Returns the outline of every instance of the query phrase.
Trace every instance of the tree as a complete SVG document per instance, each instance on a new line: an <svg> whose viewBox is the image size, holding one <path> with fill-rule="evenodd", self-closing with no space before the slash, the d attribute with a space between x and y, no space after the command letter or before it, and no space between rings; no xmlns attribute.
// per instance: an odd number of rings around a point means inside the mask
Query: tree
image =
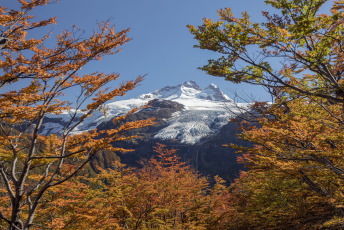
<svg viewBox="0 0 344 230"><path fill-rule="evenodd" d="M265 1L280 13L273 14L262 12L267 21L263 23L252 23L247 12L242 13L242 18L235 18L230 9L219 10L220 21L216 22L204 18L204 24L198 27L188 26L191 32L200 43L196 47L214 51L221 54L220 58L209 61L208 65L201 68L211 75L222 77L235 83L243 82L265 86L276 99L272 105L258 102L253 105L263 116L257 119L260 127L250 126L244 127L243 138L255 143L253 148L240 148L244 155L240 160L246 164L250 170L242 175L232 186L234 221L245 229L280 229L284 227L288 229L330 228L337 229L343 226L342 202L343 174L344 167L342 158L343 146L344 97L342 48L344 39L342 32L344 24L343 1L334 1L329 15L320 13L322 6L328 1L324 0L269 0Z"/></svg>
<svg viewBox="0 0 344 230"><path fill-rule="evenodd" d="M144 163L141 169L131 169L118 162L114 162L113 169L100 169L100 173L94 178L86 178L80 177L54 188L47 197L46 202L42 202L43 207L39 209L38 217L41 223L50 228L55 229L112 229L116 228L139 229L225 229L227 222L227 210L226 205L227 189L223 180L217 177L215 185L211 188L206 178L201 176L193 169L185 163L180 161L174 150L169 150L163 145L158 145L155 149L158 156ZM53 203L50 198L54 196ZM65 190L71 191L65 194Z"/></svg>
<svg viewBox="0 0 344 230"><path fill-rule="evenodd" d="M280 107L279 99L269 108L265 110L266 115L259 119L259 126L243 125L243 132L241 137L254 143L254 148L247 148L237 147L244 154L238 159L251 170L244 173L231 185L232 207L235 211L233 224L248 229L305 229L327 227L337 228L343 224L342 204L343 196L342 190L343 186L343 176L344 162L342 157L343 147L343 141L342 127L332 115L338 116L342 112L341 106L334 104L330 106L331 114L326 111L317 103L299 97L287 103L288 113L284 107Z"/></svg>
<svg viewBox="0 0 344 230"><path fill-rule="evenodd" d="M114 129L99 131L95 129L90 131L72 135L77 126L98 110L104 110L104 104L115 97L124 95L128 91L134 89L142 79L140 75L136 80L127 82L114 89L103 88L106 84L115 81L120 75L97 72L86 74L81 74L80 69L91 61L101 60L103 56L115 54L120 51L119 47L130 40L127 36L129 28L115 33L114 26L110 26L109 22L99 23L98 30L86 38L75 27L56 36L56 46L52 48L44 45L51 35L46 33L41 39L30 38L31 31L55 23L55 18L35 22L34 16L29 15L31 9L48 4L51 0L18 0L21 6L20 10L11 10L0 6L0 16L1 36L9 41L0 50L0 67L1 71L0 84L2 91L0 95L0 136L1 140L0 157L0 173L1 199L2 209L0 213L1 228L16 229L30 229L34 224L34 216L44 196L52 187L57 186L73 178L94 157L97 152L105 150L120 151L129 151L115 147L114 142L133 138L125 135L125 131L150 125L153 123L152 119L141 121L125 122L126 115L114 119ZM69 115L61 133L47 136L40 135L39 131L47 114L57 115L62 113ZM74 102L62 101L65 93L72 89L78 93ZM10 90L4 91L5 87L11 86Z"/></svg>
<svg viewBox="0 0 344 230"><path fill-rule="evenodd" d="M342 47L344 40L342 35L343 19L343 1L335 1L332 7L330 15L319 14L319 9L328 0L308 0L304 1L296 0L266 0L265 3L270 5L280 11L280 14L271 14L267 12L261 12L267 21L263 23L252 23L247 12L242 13L242 18L235 18L229 7L219 11L220 21L214 22L210 19L204 19L204 24L198 27L188 25L189 29L199 43L196 47L213 51L223 56L215 60L209 60L208 64L201 69L214 76L223 77L227 80L235 83L244 82L266 86L273 92L281 88L291 88L295 94L311 97L323 98L336 103L343 103L343 53ZM282 63L279 67L278 62Z"/></svg>

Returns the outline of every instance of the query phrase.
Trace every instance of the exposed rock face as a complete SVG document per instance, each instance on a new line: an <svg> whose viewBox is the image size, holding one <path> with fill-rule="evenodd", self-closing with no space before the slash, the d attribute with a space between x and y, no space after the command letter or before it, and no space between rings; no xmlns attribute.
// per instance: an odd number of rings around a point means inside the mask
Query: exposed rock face
<svg viewBox="0 0 344 230"><path fill-rule="evenodd" d="M233 143L246 146L249 144L237 138L238 130L236 124L229 122L220 128L219 132L213 134L206 137L202 138L200 142L194 144L182 143L177 137L174 139L162 139L156 138L157 133L169 126L169 119L176 113L183 111L184 106L176 102L164 100L155 100L151 102L151 108L145 109L131 115L127 120L133 120L146 119L152 117L156 117L157 124L153 126L129 132L128 135L136 134L140 134L141 138L131 141L120 143L116 143L117 146L135 149L135 152L125 153L116 153L120 158L122 163L135 167L140 167L139 161L151 158L154 154L154 146L158 143L164 144L170 148L178 149L177 152L183 161L187 161L204 175L208 175L212 176L219 175L229 181L238 176L240 170L244 169L242 165L238 164L236 160L237 155L233 149L223 146L223 144ZM103 156L95 160L96 164L107 166L112 164L106 159L113 160L107 155L112 153L105 153ZM113 126L112 122L100 124L99 129L108 129Z"/></svg>
<svg viewBox="0 0 344 230"><path fill-rule="evenodd" d="M176 86L168 86L150 93L144 94L137 98L119 101L107 104L107 116L98 112L78 126L74 133L82 132L97 128L102 130L114 128L112 121L114 117L126 114L131 109L150 103L150 108L142 109L128 117L128 121L132 121L156 117L157 125L130 131L127 135L140 135L141 138L121 143L114 143L117 146L136 150L133 152L124 154L107 152L101 153L93 163L106 167L110 167L113 160L119 156L126 165L140 167L139 160L148 159L154 155L153 148L157 142L164 144L171 148L177 149L182 159L188 162L205 175L219 175L225 179L230 180L238 175L239 170L244 168L236 163L235 150L222 146L231 143L242 145L248 145L237 138L237 126L228 120L234 116L226 108L236 109L235 103L215 85L211 84L203 90L192 80ZM73 111L65 111L57 116L50 115L45 118L43 127L40 131L44 136L54 133L58 134L62 132L64 127L68 122ZM248 104L242 104L243 108ZM81 117L81 113L75 117Z"/></svg>

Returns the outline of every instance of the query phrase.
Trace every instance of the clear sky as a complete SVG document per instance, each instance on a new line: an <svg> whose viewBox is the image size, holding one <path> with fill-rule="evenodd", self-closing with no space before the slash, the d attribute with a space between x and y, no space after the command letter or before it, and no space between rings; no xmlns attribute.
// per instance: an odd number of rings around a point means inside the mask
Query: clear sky
<svg viewBox="0 0 344 230"><path fill-rule="evenodd" d="M87 32L92 32L96 26L96 22L111 18L111 22L116 25L118 31L130 27L131 29L129 35L133 40L122 47L122 52L118 54L104 58L102 62L95 62L82 69L86 72L100 71L105 72L115 72L121 74L120 82L132 79L141 74L148 74L140 86L122 99L138 96L143 93L147 93L167 85L176 85L189 80L194 80L203 88L212 83L218 85L228 96L232 97L234 91L243 94L252 95L258 100L271 100L263 88L256 86L234 84L206 74L197 68L207 63L207 60L215 57L214 53L193 47L197 42L189 32L186 24L201 25L203 17L217 19L217 9L231 6L236 16L240 16L240 12L247 11L252 16L252 20L262 21L261 10L267 11L271 9L265 5L263 0L60 0L59 3L37 8L33 12L37 17L42 18L57 16L57 24L52 31L56 34L66 28L76 25ZM15 7L17 0L0 0L6 7Z"/></svg>

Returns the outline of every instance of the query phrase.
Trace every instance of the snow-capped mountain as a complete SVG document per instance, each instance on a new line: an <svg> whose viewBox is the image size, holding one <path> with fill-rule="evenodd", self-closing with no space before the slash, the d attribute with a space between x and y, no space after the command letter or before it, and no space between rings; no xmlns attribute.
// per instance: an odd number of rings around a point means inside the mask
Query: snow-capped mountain
<svg viewBox="0 0 344 230"><path fill-rule="evenodd" d="M106 105L107 109L107 115L98 112L77 127L74 133L81 132L96 128L101 124L109 121L118 116L123 115L132 109L144 105L153 100L166 100L178 103L182 105L184 109L175 112L166 120L167 126L158 131L153 138L165 140L171 139L187 144L194 144L198 143L205 137L218 133L222 126L228 123L230 115L225 106L234 108L232 100L226 95L215 85L211 84L203 90L199 87L195 81L189 81L176 86L168 86L150 93L141 95L137 98L113 102ZM69 121L70 116L67 112L57 116L49 116L45 119L44 126L41 131L41 134L46 135L53 133L61 133L65 124Z"/></svg>
<svg viewBox="0 0 344 230"><path fill-rule="evenodd" d="M102 152L92 161L92 166L97 165L105 168L110 166L114 160L120 158L121 162L129 166L140 167L139 160L148 159L154 155L153 148L157 142L165 144L169 148L176 148L182 160L187 161L198 170L206 175L219 175L224 178L230 180L237 176L243 168L236 161L235 150L222 145L232 143L243 146L249 145L237 138L237 125L228 121L232 116L228 108L235 112L237 105L215 85L211 84L203 90L192 80L176 86L168 86L132 99L118 101L107 104L107 117L102 113L98 112L78 126L74 133L85 131L96 128L101 130L114 128L112 120L115 116L123 115L132 109L150 103L150 107L142 109L128 117L129 121L145 119L155 117L158 124L140 129L128 131L128 135L140 135L140 139L114 143L118 147L134 149L136 151L123 154L119 152L114 153ZM70 115L67 111L57 116L47 116L44 120L44 126L40 129L41 134L61 133L70 120ZM241 104L242 108L248 105Z"/></svg>
<svg viewBox="0 0 344 230"><path fill-rule="evenodd" d="M198 99L203 101L203 100L215 102L234 102L226 95L215 85L211 84L203 90L199 87L195 81L189 81L176 86L168 86L150 93L141 95L140 98L149 99L161 99L177 101L184 102L189 99L191 103Z"/></svg>

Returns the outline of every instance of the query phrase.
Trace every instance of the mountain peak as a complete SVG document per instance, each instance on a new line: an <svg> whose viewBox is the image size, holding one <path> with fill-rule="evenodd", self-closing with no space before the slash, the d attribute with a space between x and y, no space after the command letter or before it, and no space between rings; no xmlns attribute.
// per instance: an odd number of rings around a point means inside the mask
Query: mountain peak
<svg viewBox="0 0 344 230"><path fill-rule="evenodd" d="M182 84L180 85L183 87L192 88L198 90L202 91L201 90L201 89L195 81L191 80L186 82L185 82Z"/></svg>
<svg viewBox="0 0 344 230"><path fill-rule="evenodd" d="M172 100L179 99L196 98L204 100L208 100L216 102L232 102L232 100L219 89L215 84L211 84L202 90L196 82L191 80L176 86L167 86L163 88L150 93L141 95L140 98L143 99L163 99Z"/></svg>
<svg viewBox="0 0 344 230"><path fill-rule="evenodd" d="M209 100L225 102L233 102L233 100L231 99L220 90L216 84L210 83L203 91L203 93L205 93L209 99Z"/></svg>
<svg viewBox="0 0 344 230"><path fill-rule="evenodd" d="M219 89L218 86L212 83L208 85L205 89Z"/></svg>

